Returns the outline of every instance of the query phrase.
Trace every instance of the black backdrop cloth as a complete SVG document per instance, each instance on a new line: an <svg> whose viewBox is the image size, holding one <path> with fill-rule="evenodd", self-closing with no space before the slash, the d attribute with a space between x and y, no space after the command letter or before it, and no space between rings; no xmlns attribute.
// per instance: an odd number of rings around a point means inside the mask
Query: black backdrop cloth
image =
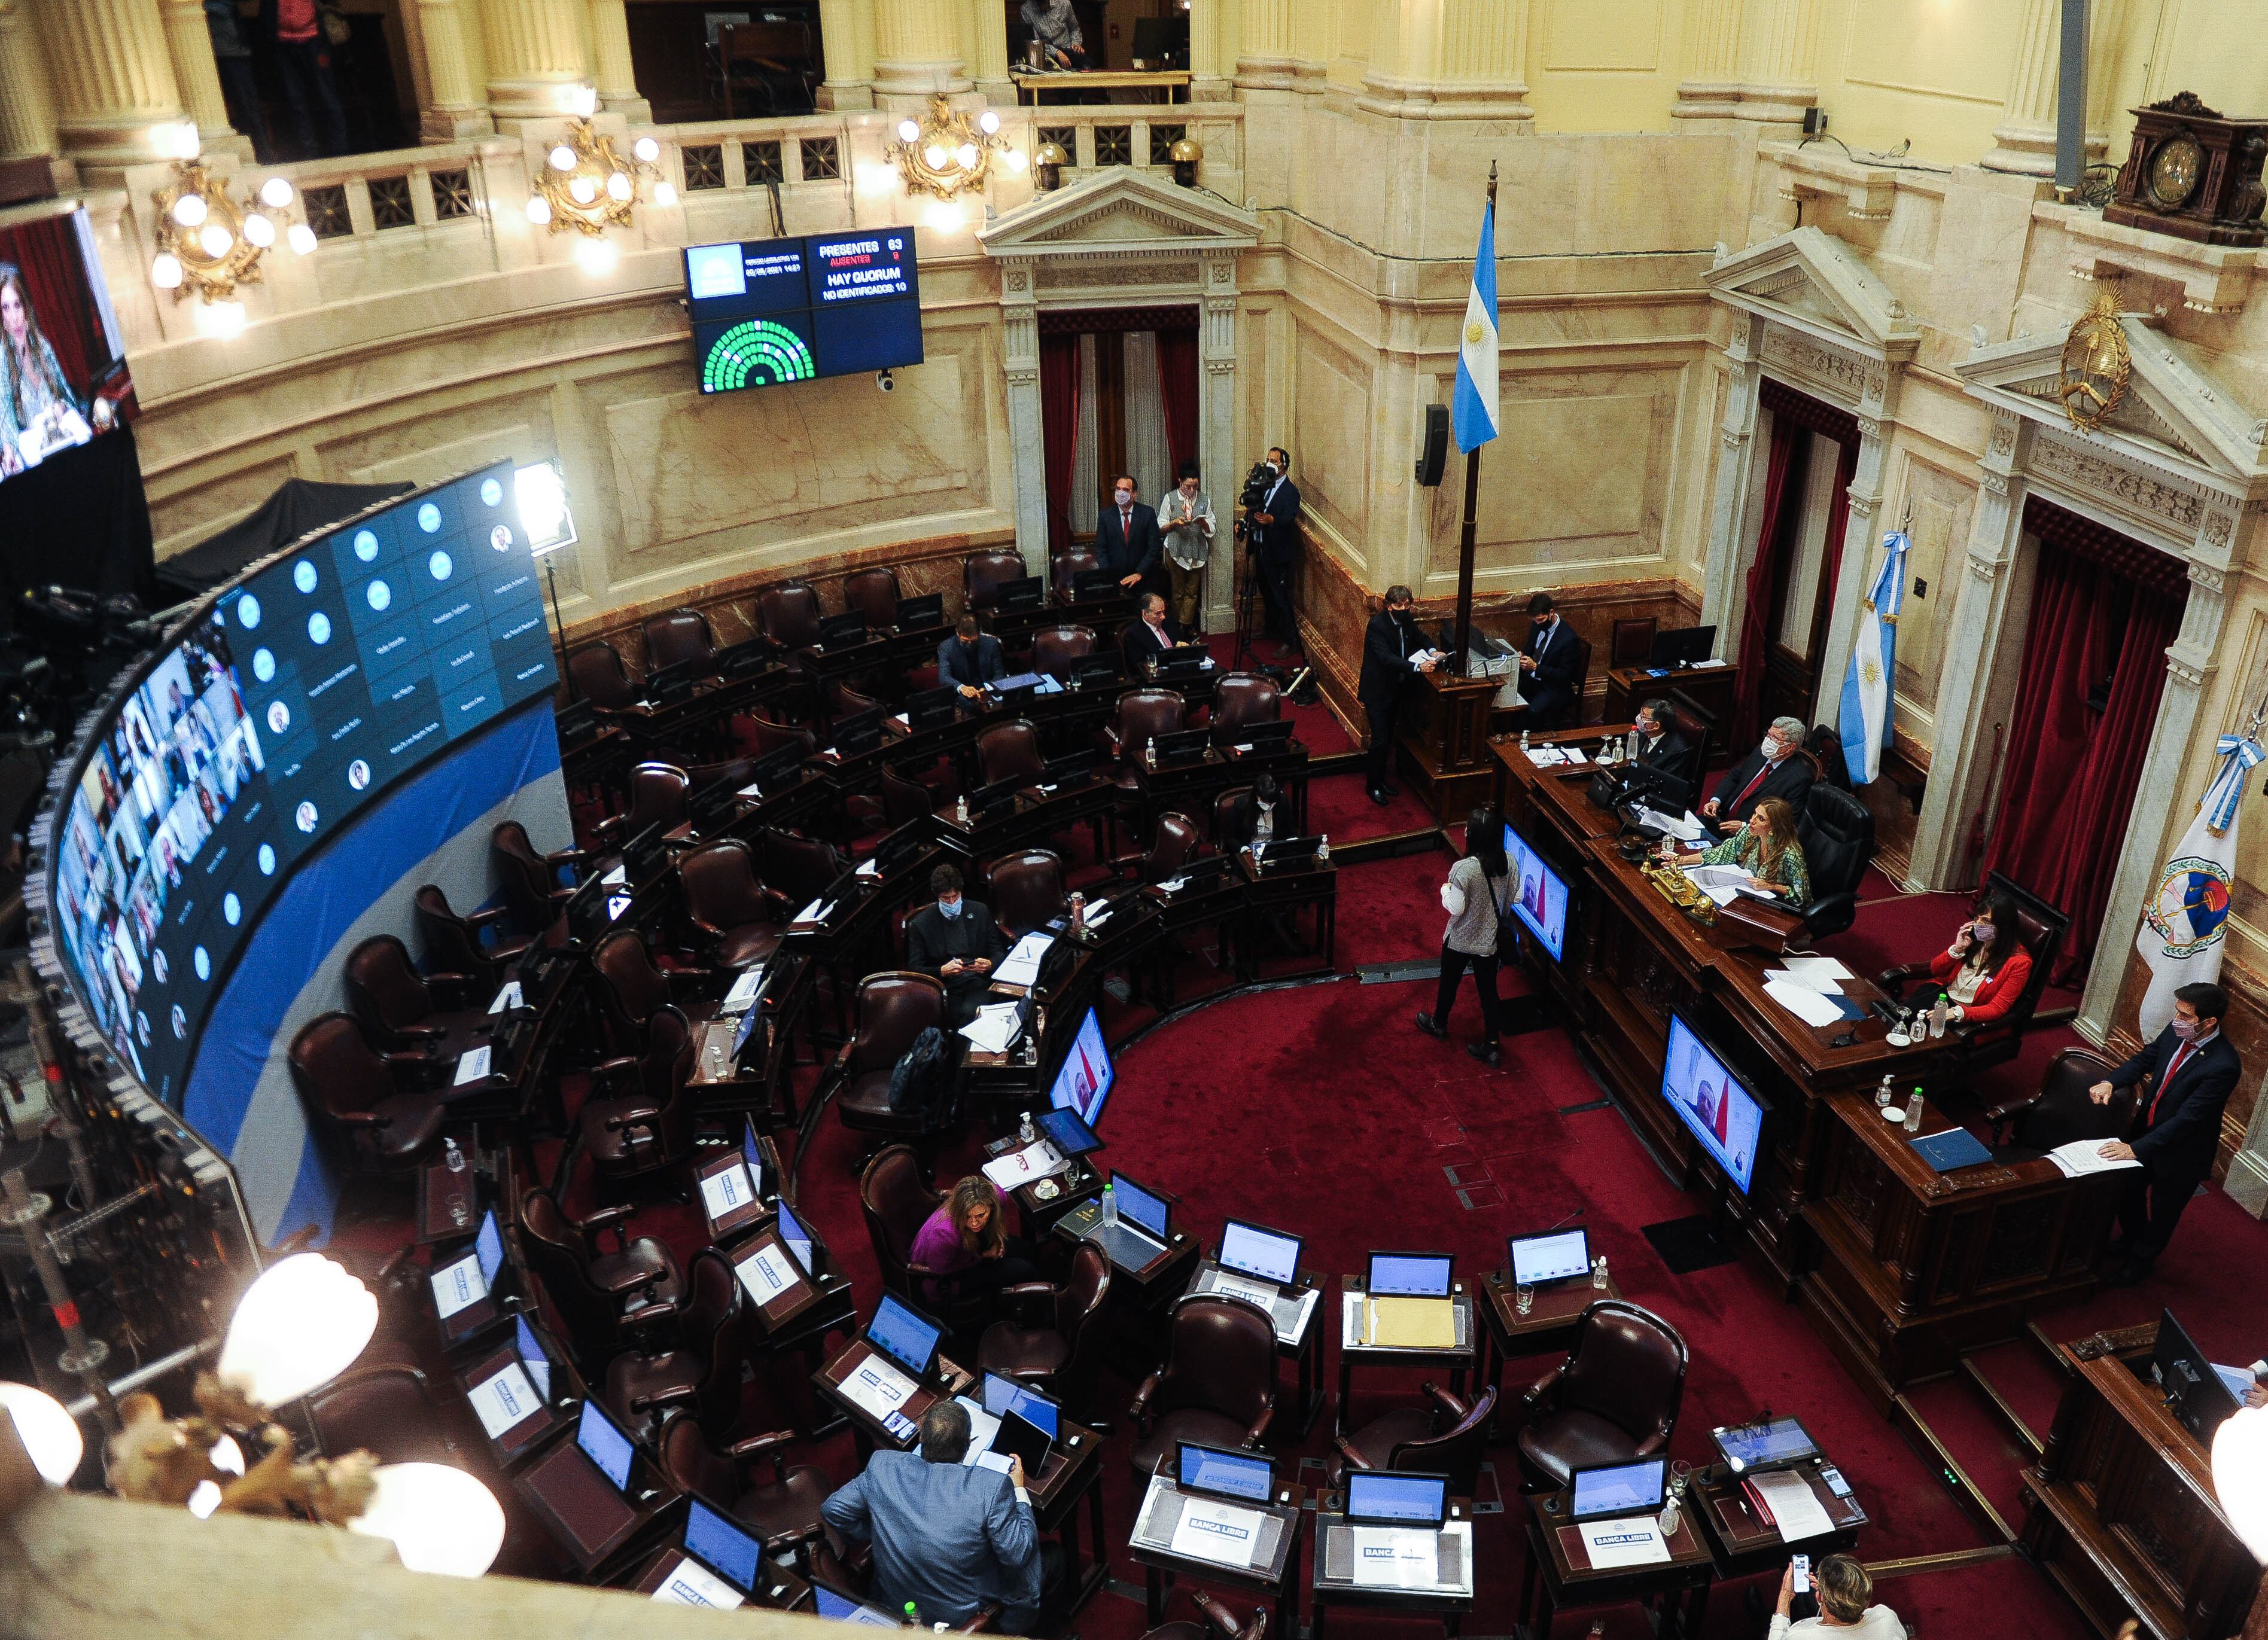
<svg viewBox="0 0 2268 1640"><path fill-rule="evenodd" d="M287 480L257 509L234 525L158 566L155 577L166 603L192 599L229 580L244 568L308 533L345 519L375 504L409 492L416 487L407 482L360 485Z"/></svg>

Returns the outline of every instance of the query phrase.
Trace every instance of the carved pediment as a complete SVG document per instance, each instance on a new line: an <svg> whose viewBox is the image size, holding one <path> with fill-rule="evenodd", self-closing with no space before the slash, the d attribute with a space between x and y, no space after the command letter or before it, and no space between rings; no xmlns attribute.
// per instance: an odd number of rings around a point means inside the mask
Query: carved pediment
<svg viewBox="0 0 2268 1640"><path fill-rule="evenodd" d="M1902 364L1914 357L1921 329L1894 295L1851 246L1815 226L1806 226L1719 259L1704 278L1718 299L1826 341L1851 347L1889 363Z"/></svg>
<svg viewBox="0 0 2268 1640"><path fill-rule="evenodd" d="M1112 167L1053 193L1042 195L1001 217L976 236L993 256L1039 257L1054 255L1139 251L1182 254L1210 250L1241 250L1258 245L1258 217L1213 196L1182 188L1137 167Z"/></svg>

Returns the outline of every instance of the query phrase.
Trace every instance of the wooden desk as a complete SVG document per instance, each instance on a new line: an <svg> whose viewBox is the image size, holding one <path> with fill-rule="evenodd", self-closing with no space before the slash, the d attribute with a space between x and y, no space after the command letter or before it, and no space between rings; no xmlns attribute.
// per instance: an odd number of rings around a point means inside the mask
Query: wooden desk
<svg viewBox="0 0 2268 1640"><path fill-rule="evenodd" d="M1043 92L1145 89L1163 92L1166 105L1185 99L1191 76L1188 70L1095 70L1038 73L1014 71L1009 76L1017 88L1020 106L1027 95L1035 107L1040 105Z"/></svg>
<svg viewBox="0 0 2268 1640"><path fill-rule="evenodd" d="M1817 1187L1802 1214L1818 1247L1817 1263L1799 1280L1799 1298L1808 1317L1881 1410L1889 1411L1896 1393L1912 1381L1955 1372L1962 1354L2020 1335L2029 1309L2081 1297L2092 1288L2124 1180L2116 1172L2069 1179L2048 1159L1977 1166L1940 1175L1914 1151L1902 1125L1882 1121L1869 1093L1845 1091L1827 1096L1815 1107L1824 1117ZM1925 1110L1924 1134L1955 1126L1933 1107Z"/></svg>
<svg viewBox="0 0 2268 1640"><path fill-rule="evenodd" d="M1572 1344L1580 1320L1593 1302L1622 1297L1609 1272L1605 1288L1594 1288L1588 1276L1537 1287L1529 1313L1518 1313L1516 1287L1507 1271L1499 1269L1481 1279L1475 1290L1483 1325L1481 1379L1499 1391L1499 1403L1491 1421L1491 1429L1506 1428L1501 1398L1505 1367L1511 1358L1562 1352Z"/></svg>
<svg viewBox="0 0 2268 1640"><path fill-rule="evenodd" d="M1612 668L1607 673L1603 717L1609 721L1628 721L1643 701L1682 693L1704 710L1720 729L1729 713L1739 672L1735 666L1717 665L1672 670L1661 677L1653 677L1646 667Z"/></svg>
<svg viewBox="0 0 2268 1640"><path fill-rule="evenodd" d="M1141 1531L1155 1500L1180 1491L1169 1479L1154 1476L1139 1505L1130 1548L1133 1559L1146 1569L1146 1607L1150 1629L1165 1622L1167 1596L1175 1576L1183 1571L1209 1584L1221 1584L1277 1598L1272 1630L1282 1636L1299 1635L1299 1541L1307 1494L1300 1485L1278 1482L1272 1503L1244 1505L1275 1519L1282 1527L1275 1546L1263 1564L1238 1570L1211 1561L1174 1554L1170 1549L1153 1548L1143 1541Z"/></svg>
<svg viewBox="0 0 2268 1640"><path fill-rule="evenodd" d="M1462 1614L1473 1608L1478 1571L1472 1546L1473 1515L1469 1498L1449 1499L1450 1525L1463 1525L1465 1592L1459 1593L1367 1585L1329 1576L1326 1557L1334 1528L1345 1528L1343 1495L1333 1492L1318 1500L1310 1585L1314 1611L1310 1640L1325 1640L1328 1607L1333 1605L1383 1611L1395 1615L1439 1615L1450 1640L1460 1636Z"/></svg>
<svg viewBox="0 0 2268 1640"><path fill-rule="evenodd" d="M1271 871L1255 862L1248 849L1239 853L1238 863L1247 879L1247 914L1237 967L1239 977L1248 983L1261 979L1262 948L1259 925L1263 918L1286 919L1307 908L1314 912L1313 960L1283 967L1267 974L1270 979L1334 972L1336 958L1336 867L1322 863L1299 869Z"/></svg>
<svg viewBox="0 0 2268 1640"><path fill-rule="evenodd" d="M898 1409L912 1427L903 1438L890 1432L880 1422L843 1391L841 1386L863 1363L879 1354L863 1336L853 1338L843 1350L811 1375L811 1381L821 1396L836 1406L850 1423L861 1467L878 1445L899 1451L911 1450L917 1440L917 1427L923 1416L937 1401L968 1391L976 1383L974 1377L940 1355L934 1364L935 1381L921 1380Z"/></svg>
<svg viewBox="0 0 2268 1640"><path fill-rule="evenodd" d="M1027 1491L1039 1532L1056 1534L1066 1557L1067 1615L1076 1612L1108 1578L1103 1488L1101 1484L1103 1438L1092 1429L1064 1418L1057 1440L1037 1476L1027 1475ZM1090 1531L1088 1553L1081 1555L1076 1539L1080 1503L1086 1502Z"/></svg>
<svg viewBox="0 0 2268 1640"><path fill-rule="evenodd" d="M1712 1553L1696 1529L1691 1511L1682 1511L1678 1531L1669 1541L1670 1560L1653 1564L1599 1569L1592 1567L1577 1527L1567 1520L1568 1493L1539 1498L1526 1528L1528 1553L1522 1580L1521 1640L1549 1640L1557 1612L1563 1607L1667 1600L1655 1630L1667 1640L1689 1640L1700 1633L1714 1568Z"/></svg>
<svg viewBox="0 0 2268 1640"><path fill-rule="evenodd" d="M1833 1464L1824 1455L1796 1467L1834 1525L1831 1532L1789 1542L1776 1526L1764 1522L1756 1512L1738 1479L1729 1476L1714 1483L1704 1483L1697 1470L1685 1503L1687 1512L1699 1514L1703 1531L1715 1555L1715 1576L1719 1581L1765 1573L1777 1579L1794 1552L1808 1553L1815 1567L1828 1554L1852 1551L1859 1531L1869 1519L1854 1496L1837 1497L1821 1475Z"/></svg>
<svg viewBox="0 0 2268 1640"><path fill-rule="evenodd" d="M1487 800L1496 782L1487 738L1490 710L1504 680L1491 677L1466 678L1438 669L1416 675L1404 689L1397 713L1396 742L1415 771L1414 783L1434 816L1446 823Z"/></svg>
<svg viewBox="0 0 2268 1640"><path fill-rule="evenodd" d="M1466 1341L1463 1345L1441 1349L1396 1347L1358 1342L1361 1301L1366 1291L1365 1277L1343 1276L1337 1320L1341 1340L1338 1395L1334 1431L1341 1436L1348 1433L1352 1372L1357 1365L1397 1368L1435 1366L1449 1370L1451 1393L1462 1393L1467 1371L1477 1371L1480 1359L1480 1323L1473 1298L1463 1282L1454 1283L1450 1302L1459 1312Z"/></svg>
<svg viewBox="0 0 2268 1640"><path fill-rule="evenodd" d="M1201 1254L1201 1245L1183 1231L1173 1231L1173 1243L1138 1269L1123 1265L1113 1255L1114 1285L1124 1284L1136 1299L1148 1308L1157 1308L1180 1296L1187 1286L1190 1274ZM1050 1233L1075 1243L1087 1239L1087 1232L1101 1221L1100 1199L1082 1203L1057 1219Z"/></svg>
<svg viewBox="0 0 2268 1640"><path fill-rule="evenodd" d="M2262 1573L2216 1502L2209 1453L2169 1412L2146 1374L2156 1330L2154 1324L2091 1335L2060 1346L2056 1353L2068 1377L2043 1452L2022 1479L2027 1513L2021 1541L2032 1560L2059 1585L2098 1633L2110 1636L2131 1616L2155 1640L2220 1640L2242 1631L2260 1598Z"/></svg>

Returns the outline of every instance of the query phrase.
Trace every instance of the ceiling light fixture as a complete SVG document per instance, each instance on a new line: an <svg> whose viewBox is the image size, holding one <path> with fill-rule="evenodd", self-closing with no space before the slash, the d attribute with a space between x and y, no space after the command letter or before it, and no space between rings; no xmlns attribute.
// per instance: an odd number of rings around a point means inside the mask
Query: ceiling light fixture
<svg viewBox="0 0 2268 1640"><path fill-rule="evenodd" d="M549 163L537 174L525 210L531 224L556 233L573 228L592 239L601 238L610 227L629 226L642 180L653 182L657 204L672 204L676 195L659 173L659 144L651 138L638 139L627 157L618 150L612 136L598 130L588 119L572 118L563 138L549 150ZM582 257L586 268L601 260L611 268L612 258Z"/></svg>
<svg viewBox="0 0 2268 1640"><path fill-rule="evenodd" d="M152 284L180 301L194 291L207 305L235 301L238 285L261 282L261 261L277 238L277 218L293 202L293 187L285 178L271 176L242 202L232 197L226 179L215 175L195 154L176 160L171 184L151 194L157 212L156 250L150 265ZM285 232L291 248L301 254L314 248L313 234L304 224L291 224Z"/></svg>
<svg viewBox="0 0 2268 1640"><path fill-rule="evenodd" d="M1007 144L999 136L999 117L988 109L974 119L967 111L954 109L943 95L932 95L926 112L918 122L909 116L897 128L898 141L886 147L885 157L895 163L908 191L949 202L984 184L993 157L1005 151Z"/></svg>

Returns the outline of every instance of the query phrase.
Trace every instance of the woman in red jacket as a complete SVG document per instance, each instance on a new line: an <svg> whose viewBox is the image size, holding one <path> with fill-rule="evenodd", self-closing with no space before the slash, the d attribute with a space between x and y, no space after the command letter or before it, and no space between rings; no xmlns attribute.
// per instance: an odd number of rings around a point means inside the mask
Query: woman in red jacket
<svg viewBox="0 0 2268 1640"><path fill-rule="evenodd" d="M2014 901L2003 893L1987 892L1975 904L1971 920L1959 928L1950 946L1931 961L1932 991L1941 989L1951 997L1950 1020L1975 1025L1992 1022L2008 1014L2025 989L2034 962L2019 933Z"/></svg>

